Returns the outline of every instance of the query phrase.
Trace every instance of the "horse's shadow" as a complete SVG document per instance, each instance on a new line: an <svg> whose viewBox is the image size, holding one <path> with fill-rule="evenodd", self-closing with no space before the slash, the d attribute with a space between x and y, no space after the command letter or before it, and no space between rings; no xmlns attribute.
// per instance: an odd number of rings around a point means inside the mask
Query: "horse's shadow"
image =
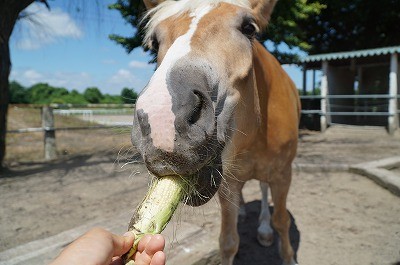
<svg viewBox="0 0 400 265"><path fill-rule="evenodd" d="M261 265L265 264L272 265L281 265L282 261L279 255L278 245L278 236L275 230L274 233L274 242L272 246L266 248L260 245L257 240L258 217L260 212L261 202L257 200L245 204L247 214L246 219L238 223L238 230L240 237L240 241L239 250L234 260L234 265L245 265L254 264ZM299 247L300 239L300 233L297 228L295 220L290 213L291 222L290 231L289 230L290 236L291 244L295 253L295 259ZM271 215L273 211L273 207L270 207Z"/></svg>

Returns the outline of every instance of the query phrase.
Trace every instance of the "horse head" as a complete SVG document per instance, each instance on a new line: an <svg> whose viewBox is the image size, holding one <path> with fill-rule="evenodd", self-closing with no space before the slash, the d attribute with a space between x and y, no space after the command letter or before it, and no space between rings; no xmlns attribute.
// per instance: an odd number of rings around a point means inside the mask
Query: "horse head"
<svg viewBox="0 0 400 265"><path fill-rule="evenodd" d="M205 203L216 193L222 177L222 155L226 147L231 144L230 138L240 130L238 123L257 122L260 116L253 64L253 48L257 33L266 26L276 0L232 0L228 1L196 0L166 1L148 1L144 2L148 7L145 44L157 54L157 69L137 100L132 135L133 144L138 148L149 170L157 176L174 175L196 178L196 189L187 203L194 205Z"/></svg>

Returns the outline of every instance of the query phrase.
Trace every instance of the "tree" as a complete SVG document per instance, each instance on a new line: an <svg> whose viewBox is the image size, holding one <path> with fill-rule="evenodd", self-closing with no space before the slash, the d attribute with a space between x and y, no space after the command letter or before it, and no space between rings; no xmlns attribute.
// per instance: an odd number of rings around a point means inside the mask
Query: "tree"
<svg viewBox="0 0 400 265"><path fill-rule="evenodd" d="M38 2L44 4L49 9L51 8L46 0L0 0L0 172L4 166L3 162L5 157L6 147L7 116L10 95L9 88L9 78L11 67L10 51L9 46L9 41L15 25L18 19L31 15L23 12L24 9L34 2ZM75 7L76 12L80 12L82 8L78 6ZM87 1L74 1L79 2L83 7ZM100 0L96 0L97 5Z"/></svg>
<svg viewBox="0 0 400 265"><path fill-rule="evenodd" d="M382 0L378 1L372 0L356 0L348 1L326 0L320 0L327 7L319 14L310 15L308 21L301 21L298 26L304 34L310 45L309 53L313 54L356 50L400 45L400 0Z"/></svg>
<svg viewBox="0 0 400 265"><path fill-rule="evenodd" d="M9 102L15 104L25 104L29 103L29 99L27 91L27 89L16 81L12 81L9 85Z"/></svg>
<svg viewBox="0 0 400 265"><path fill-rule="evenodd" d="M300 21L306 23L311 15L318 15L325 6L318 0L313 1L301 0L279 0L272 15L269 27L260 37L261 42L268 40L274 42L274 49L272 52L278 59L282 63L291 63L296 62L298 58L295 52L283 52L278 49L279 44L286 44L289 48L298 47L306 52L311 46L307 39L307 37L298 25ZM145 7L141 0L116 0L116 3L109 6L110 9L114 9L119 11L124 19L136 30L134 35L126 37L114 34L110 35L110 38L125 48L128 53L137 47L141 46L143 37L143 25L144 23L140 24L142 14L146 11Z"/></svg>
<svg viewBox="0 0 400 265"><path fill-rule="evenodd" d="M103 96L103 100L102 98L101 103L106 104L121 104L123 103L122 99L119 95L115 95L105 94Z"/></svg>
<svg viewBox="0 0 400 265"><path fill-rule="evenodd" d="M83 95L76 90L72 90L69 94L62 97L62 98L64 101L64 103L75 104L87 104L88 102Z"/></svg>
<svg viewBox="0 0 400 265"><path fill-rule="evenodd" d="M136 102L138 95L133 89L125 88L123 88L121 92L121 97L123 102L127 104L134 104Z"/></svg>
<svg viewBox="0 0 400 265"><path fill-rule="evenodd" d="M8 80L11 69L11 64L9 44L10 37L13 31L16 22L21 12L35 0L1 0L0 3L0 171L2 168L5 155L6 139L8 106L9 102L9 80ZM46 3L46 0L40 0L40 2Z"/></svg>
<svg viewBox="0 0 400 265"><path fill-rule="evenodd" d="M279 50L279 46L283 44L292 49L296 47L303 51L308 52L311 48L312 45L309 41L309 37L299 25L301 23L308 24L311 16L318 16L326 7L322 0L279 0L277 3L271 16L270 23L264 31L259 40L262 43L268 40L272 42L274 47L270 52L283 64L290 63L297 63L299 59L298 55L296 51L284 52Z"/></svg>
<svg viewBox="0 0 400 265"><path fill-rule="evenodd" d="M84 98L90 103L97 104L95 103L100 103L103 98L103 96L99 89L96 87L88 87L84 92Z"/></svg>
<svg viewBox="0 0 400 265"><path fill-rule="evenodd" d="M142 0L117 0L117 2L109 6L110 9L118 10L123 18L136 30L135 34L133 36L125 37L119 35L113 34L109 35L110 39L121 45L126 49L127 53L129 53L134 49L142 45L143 37L142 33L143 29L141 22L141 18L146 10L146 8Z"/></svg>
<svg viewBox="0 0 400 265"><path fill-rule="evenodd" d="M28 90L30 101L31 103L36 104L34 103L46 104L50 100L50 96L51 96L54 90L52 87L51 87L46 83L38 83L36 84L31 86Z"/></svg>

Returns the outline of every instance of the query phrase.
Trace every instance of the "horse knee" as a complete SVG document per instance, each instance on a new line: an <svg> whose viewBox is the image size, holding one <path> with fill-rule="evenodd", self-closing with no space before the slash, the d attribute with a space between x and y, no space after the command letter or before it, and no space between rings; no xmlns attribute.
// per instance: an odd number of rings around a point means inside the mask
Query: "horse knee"
<svg viewBox="0 0 400 265"><path fill-rule="evenodd" d="M277 215L279 214L274 214L272 217L272 221L273 227L277 230L279 234L288 230L290 226L290 219L288 214L286 210L284 213Z"/></svg>

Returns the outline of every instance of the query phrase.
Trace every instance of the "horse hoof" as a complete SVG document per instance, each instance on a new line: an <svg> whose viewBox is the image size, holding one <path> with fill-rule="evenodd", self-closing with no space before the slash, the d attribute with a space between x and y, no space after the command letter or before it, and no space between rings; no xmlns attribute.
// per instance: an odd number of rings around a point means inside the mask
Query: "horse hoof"
<svg viewBox="0 0 400 265"><path fill-rule="evenodd" d="M273 233L265 234L263 235L259 233L257 235L257 239L260 245L265 246L263 247L268 247L272 245L273 243Z"/></svg>

